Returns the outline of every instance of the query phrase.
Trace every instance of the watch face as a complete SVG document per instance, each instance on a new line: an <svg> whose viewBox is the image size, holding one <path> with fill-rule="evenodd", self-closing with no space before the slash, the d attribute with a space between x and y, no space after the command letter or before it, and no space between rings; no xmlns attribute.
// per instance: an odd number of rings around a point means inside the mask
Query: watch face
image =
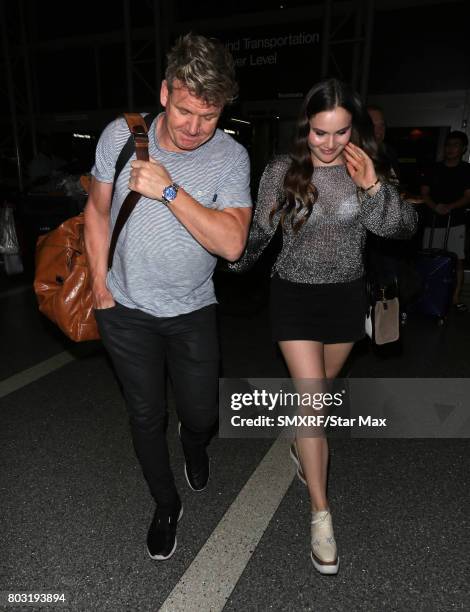
<svg viewBox="0 0 470 612"><path fill-rule="evenodd" d="M163 192L163 196L166 200L171 201L175 199L177 194L177 191L174 186L170 185L171 186L166 187Z"/></svg>

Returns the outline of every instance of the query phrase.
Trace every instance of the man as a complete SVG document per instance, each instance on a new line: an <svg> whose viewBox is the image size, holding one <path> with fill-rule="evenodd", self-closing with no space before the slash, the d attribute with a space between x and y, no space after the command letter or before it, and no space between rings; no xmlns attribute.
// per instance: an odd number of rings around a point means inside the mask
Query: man
<svg viewBox="0 0 470 612"><path fill-rule="evenodd" d="M182 507L170 466L166 438L167 415L165 393L166 367L171 379L179 421L179 431L185 458L185 475L191 489L204 490L209 477L209 461L206 449L217 420L218 373L219 362L215 315L215 299L212 277L217 255L233 262L244 250L251 216L249 182L249 161L246 149L216 127L224 105L233 99L237 91L232 57L219 41L189 34L180 39L169 53L165 79L161 86L160 100L165 111L154 120L149 131L149 162L129 161L118 178L113 197L113 179L116 160L130 133L123 118L113 121L104 131L97 146L92 185L85 212L85 238L92 276L95 312L102 340L110 355L124 391L135 450L157 507L147 537L148 552L154 560L170 559L176 548L176 530ZM130 188L143 195L119 236L112 269L107 271L108 243L119 209Z"/></svg>
<svg viewBox="0 0 470 612"><path fill-rule="evenodd" d="M459 312L466 312L468 308L466 304L460 301L460 295L463 283L464 275L465 243L465 207L470 205L470 164L461 161L468 145L468 138L466 134L460 131L452 131L447 136L444 148L444 160L435 165L429 175L425 177L421 189L424 202L435 214L435 227L433 241L433 246L441 248L443 244L448 220L448 215L451 214L451 226L448 241L448 250L456 253L458 258L457 267L457 282L453 297L454 308ZM423 239L423 247L428 248L432 220L428 219Z"/></svg>
<svg viewBox="0 0 470 612"><path fill-rule="evenodd" d="M383 151L389 162L397 178L400 179L400 172L398 160L396 152L389 144L385 142L386 126L385 118L383 109L376 105L368 105L367 110L373 124L375 139L379 146L382 146Z"/></svg>
<svg viewBox="0 0 470 612"><path fill-rule="evenodd" d="M367 248L366 252L368 273L370 277L375 279L375 282L385 286L392 286L398 279L400 270L401 258L408 249L409 240L393 240L389 238L383 238L369 232L367 234ZM398 160L393 149L384 143L386 127L384 112L380 106L368 105L367 111L374 127L374 136L379 149L391 168L396 178L398 178L399 174Z"/></svg>
<svg viewBox="0 0 470 612"><path fill-rule="evenodd" d="M368 273L369 277L382 286L391 286L397 284L401 307L403 312L407 303L413 300L419 291L420 285L413 267L409 265L409 261L415 248L413 239L401 240L382 238L369 232L367 236L367 248L366 252ZM400 178L400 172L397 155L392 147L384 142L386 133L386 124L383 108L373 105L368 105L367 110L373 125L375 139L381 152L385 157L397 180ZM407 202L411 204L420 204L420 198L407 197ZM391 350L389 346L379 349L383 351Z"/></svg>

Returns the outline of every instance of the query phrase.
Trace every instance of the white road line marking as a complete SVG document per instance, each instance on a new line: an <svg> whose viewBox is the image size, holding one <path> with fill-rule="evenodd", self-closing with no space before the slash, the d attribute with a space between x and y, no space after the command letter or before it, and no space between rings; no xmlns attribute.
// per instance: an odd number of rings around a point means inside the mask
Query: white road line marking
<svg viewBox="0 0 470 612"><path fill-rule="evenodd" d="M222 611L269 523L290 485L295 474L295 466L289 459L289 441L284 438L278 438L271 447L187 570L161 607L159 612L187 612L187 610L203 610L207 612L218 612Z"/></svg>
<svg viewBox="0 0 470 612"><path fill-rule="evenodd" d="M39 379L45 376L67 364L75 360L75 357L66 350L56 355L10 377L0 381L0 398L1 398Z"/></svg>

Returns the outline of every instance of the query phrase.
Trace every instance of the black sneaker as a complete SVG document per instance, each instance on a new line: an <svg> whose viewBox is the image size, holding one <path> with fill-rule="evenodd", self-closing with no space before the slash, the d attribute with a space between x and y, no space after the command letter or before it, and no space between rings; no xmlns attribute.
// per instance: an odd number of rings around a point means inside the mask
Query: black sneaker
<svg viewBox="0 0 470 612"><path fill-rule="evenodd" d="M205 447L202 447L196 451L194 450L189 451L183 446L183 450L185 457L184 473L189 486L193 491L201 491L206 488L210 474L210 467L209 458ZM178 425L178 433L181 441L181 422Z"/></svg>
<svg viewBox="0 0 470 612"><path fill-rule="evenodd" d="M147 548L149 556L155 560L167 560L174 554L177 544L176 532L178 521L182 518L183 510L181 501L178 497L176 505L171 510L165 507L157 506L154 516L147 535Z"/></svg>

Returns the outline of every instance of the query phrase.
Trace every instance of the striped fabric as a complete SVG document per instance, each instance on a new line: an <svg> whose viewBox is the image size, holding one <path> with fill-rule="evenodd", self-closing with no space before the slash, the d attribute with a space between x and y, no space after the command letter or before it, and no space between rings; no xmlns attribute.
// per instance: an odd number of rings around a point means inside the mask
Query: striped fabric
<svg viewBox="0 0 470 612"><path fill-rule="evenodd" d="M216 302L212 280L216 259L198 243L165 205L157 201L142 197L122 231L117 244L112 270L108 273L107 284L115 300L128 307L137 308L154 316L167 317L188 313ZM251 207L249 183L249 159L245 148L221 130L217 130L211 140L195 150L181 153L171 152L159 148L154 121L149 131L149 155L165 166L174 181L201 204L208 208ZM108 125L101 136L96 149L95 164L91 172L99 182L113 183L116 160L130 133L124 118L119 118ZM111 232L122 203L127 195L130 164L130 159L118 178L111 210Z"/></svg>

